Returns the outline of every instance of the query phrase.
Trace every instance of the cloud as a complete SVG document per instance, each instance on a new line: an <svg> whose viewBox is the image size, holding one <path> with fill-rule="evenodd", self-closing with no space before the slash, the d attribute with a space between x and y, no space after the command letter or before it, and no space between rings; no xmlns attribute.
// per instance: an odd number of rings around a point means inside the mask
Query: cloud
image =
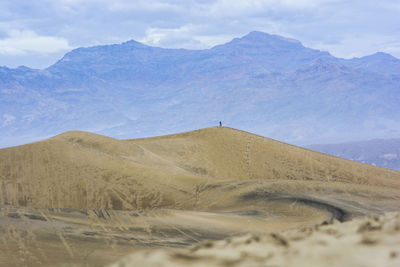
<svg viewBox="0 0 400 267"><path fill-rule="evenodd" d="M181 47L200 48L204 48L204 45L197 41L197 42L192 38L193 32L192 25L185 25L178 28L155 28L151 27L146 30L146 34L144 38L140 39L139 41L149 45L155 46L172 47Z"/></svg>
<svg viewBox="0 0 400 267"><path fill-rule="evenodd" d="M15 120L16 119L15 116L8 114L3 114L2 125L4 127L12 124Z"/></svg>
<svg viewBox="0 0 400 267"><path fill-rule="evenodd" d="M39 55L53 55L53 63L60 55L52 51L65 51L73 47L118 43L132 39L141 41L150 45L172 48L202 49L230 41L234 37L239 37L255 30L286 36L299 40L307 46L318 49L327 50L333 54L344 57L361 56L379 51L388 52L400 58L400 18L399 14L400 6L397 0L269 0L114 0L35 0L1 0L0 5L0 64L24 64L24 55L29 56L37 55L32 61L40 60ZM21 55L13 58L2 56L3 53ZM11 33L11 29L23 29ZM52 60L47 57L46 64Z"/></svg>
<svg viewBox="0 0 400 267"><path fill-rule="evenodd" d="M145 37L138 40L141 42L153 46L159 46L167 48L175 48L198 49L205 49L210 47L216 45L229 41L237 36L230 34L224 34L210 35L208 30L206 27L199 25L188 24L182 26L178 28L149 28L146 30Z"/></svg>
<svg viewBox="0 0 400 267"><path fill-rule="evenodd" d="M38 36L35 32L27 30L21 31L17 30L13 30L9 32L9 36L3 39L0 39L0 54L21 55L29 53L56 53L62 51L67 51L72 49L67 40L63 38L54 37L50 36Z"/></svg>

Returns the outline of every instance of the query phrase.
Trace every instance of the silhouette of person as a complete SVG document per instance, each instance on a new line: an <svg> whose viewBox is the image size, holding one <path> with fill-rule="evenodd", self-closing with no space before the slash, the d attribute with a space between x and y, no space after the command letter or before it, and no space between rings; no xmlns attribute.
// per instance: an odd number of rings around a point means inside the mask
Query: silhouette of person
<svg viewBox="0 0 400 267"><path fill-rule="evenodd" d="M219 124L221 128L222 125L222 122L220 120Z"/></svg>

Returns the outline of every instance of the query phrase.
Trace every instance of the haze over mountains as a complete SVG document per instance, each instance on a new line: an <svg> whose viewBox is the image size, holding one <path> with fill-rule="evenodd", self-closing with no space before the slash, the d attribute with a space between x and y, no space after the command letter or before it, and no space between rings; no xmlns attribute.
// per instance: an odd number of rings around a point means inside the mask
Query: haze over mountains
<svg viewBox="0 0 400 267"><path fill-rule="evenodd" d="M378 139L366 141L342 143L336 144L330 144L310 145L308 148L325 153L348 159L383 167L400 171L400 138L395 139Z"/></svg>
<svg viewBox="0 0 400 267"><path fill-rule="evenodd" d="M347 59L336 58L328 53L304 47L299 41L260 32L252 32L241 38L237 38L228 43L204 50L166 49L148 46L134 41L119 44L75 49L47 69L38 70L22 67L12 69L0 67L0 143L2 147L20 144L74 129L91 131L120 138L151 136L215 125L221 120L229 126L240 128L294 144L329 143L377 138L397 138L400 133L400 60L384 53L379 53L361 58Z"/></svg>

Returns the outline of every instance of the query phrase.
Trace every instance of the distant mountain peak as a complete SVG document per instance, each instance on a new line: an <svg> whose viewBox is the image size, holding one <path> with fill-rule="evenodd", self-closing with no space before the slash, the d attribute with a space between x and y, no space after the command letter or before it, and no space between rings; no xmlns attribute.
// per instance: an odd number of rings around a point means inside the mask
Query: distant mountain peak
<svg viewBox="0 0 400 267"><path fill-rule="evenodd" d="M391 61L396 60L394 61L399 60L400 62L400 59L399 59L388 53L384 52L376 52L376 53L360 57L356 57L352 59L349 60L353 60L387 60Z"/></svg>
<svg viewBox="0 0 400 267"><path fill-rule="evenodd" d="M30 71L34 69L28 67L24 65L21 65L17 67L18 70L23 71Z"/></svg>
<svg viewBox="0 0 400 267"><path fill-rule="evenodd" d="M304 49L305 47L300 43L302 42L290 38L286 38L281 36L258 31L253 31L240 38L235 38L231 41L222 45L218 45L213 48L218 49L225 49L226 47L237 48L242 48L263 49L267 48L271 51L288 50Z"/></svg>
<svg viewBox="0 0 400 267"><path fill-rule="evenodd" d="M372 58L387 59L392 60L394 59L399 60L399 59L395 57L388 53L382 52L377 52L371 55L365 57L369 57Z"/></svg>
<svg viewBox="0 0 400 267"><path fill-rule="evenodd" d="M400 59L395 57L390 54L383 52L379 52L366 56L347 60L348 65L354 68L363 69L374 72L380 73L386 75L393 75L400 76Z"/></svg>
<svg viewBox="0 0 400 267"><path fill-rule="evenodd" d="M265 32L257 31L252 31L250 32L241 38L245 39L244 38L248 39L255 38L265 37L269 37L274 36L270 34Z"/></svg>
<svg viewBox="0 0 400 267"><path fill-rule="evenodd" d="M253 31L242 37L242 39L253 40L259 41L268 40L278 40L297 44L301 44L301 42L295 39L289 38L274 34L271 34L259 31Z"/></svg>
<svg viewBox="0 0 400 267"><path fill-rule="evenodd" d="M284 37L279 35L271 34L259 31L252 31L246 35L241 38L236 39L241 40L254 42L265 43L276 42L289 43L294 44L301 45L301 42L295 39L289 38Z"/></svg>
<svg viewBox="0 0 400 267"><path fill-rule="evenodd" d="M377 52L372 55L372 56L387 57L393 57L393 56L387 53L383 52Z"/></svg>
<svg viewBox="0 0 400 267"><path fill-rule="evenodd" d="M149 46L134 40L131 40L127 41L120 44L124 46L129 46L133 47L142 48L149 47Z"/></svg>

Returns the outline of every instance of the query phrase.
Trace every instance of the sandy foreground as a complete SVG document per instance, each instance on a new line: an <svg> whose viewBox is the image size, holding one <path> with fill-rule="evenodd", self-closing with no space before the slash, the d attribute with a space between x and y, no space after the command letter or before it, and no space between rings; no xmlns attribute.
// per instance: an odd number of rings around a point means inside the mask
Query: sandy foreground
<svg viewBox="0 0 400 267"><path fill-rule="evenodd" d="M351 221L342 223L335 221L312 227L304 228L265 235L248 235L217 241L206 241L187 249L175 250L160 249L135 253L109 266L113 267L148 266L388 266L400 266L400 213L390 213L380 216L355 219Z"/></svg>
<svg viewBox="0 0 400 267"><path fill-rule="evenodd" d="M159 137L128 140L120 140L86 132L67 132L46 140L16 147L0 149L0 267L74 266L228 266L399 266L399 252L400 172L364 164L327 155L227 127L213 127L189 132Z"/></svg>

